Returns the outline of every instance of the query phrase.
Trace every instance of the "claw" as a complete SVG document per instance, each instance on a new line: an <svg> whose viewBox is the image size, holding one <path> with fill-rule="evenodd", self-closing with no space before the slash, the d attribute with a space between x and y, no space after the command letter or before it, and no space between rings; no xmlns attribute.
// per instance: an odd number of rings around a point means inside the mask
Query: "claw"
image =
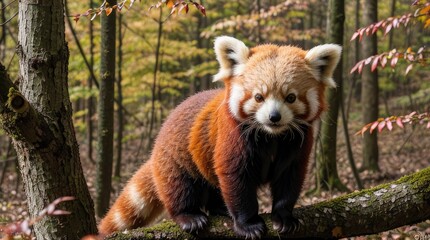
<svg viewBox="0 0 430 240"><path fill-rule="evenodd" d="M202 229L207 225L207 218L205 215L201 214L182 214L175 217L174 218L175 222L181 227L181 229L187 232L192 233Z"/></svg>

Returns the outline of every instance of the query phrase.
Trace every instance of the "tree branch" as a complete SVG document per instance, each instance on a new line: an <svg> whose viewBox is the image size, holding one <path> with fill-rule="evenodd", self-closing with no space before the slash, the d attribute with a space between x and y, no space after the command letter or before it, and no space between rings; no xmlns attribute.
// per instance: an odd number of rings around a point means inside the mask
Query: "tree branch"
<svg viewBox="0 0 430 240"><path fill-rule="evenodd" d="M4 66L0 62L0 123L6 132L16 140L21 140L30 143L36 147L46 146L46 144L50 144L51 142L55 142L52 133L44 119L34 110L25 98L17 89L18 89L10 79Z"/></svg>
<svg viewBox="0 0 430 240"><path fill-rule="evenodd" d="M304 237L321 238L340 238L372 234L378 233L406 225L422 222L430 218L430 167L421 171L402 178L396 181L378 186L374 188L348 194L337 198L312 205L295 209L293 214L300 219L301 228L293 234L281 235L273 231L269 214L262 215L269 230L263 239L300 238ZM105 239L233 239L237 238L232 230L232 220L227 217L211 217L208 228L197 235L188 234L180 230L178 226L170 220L151 227L137 229L121 233L114 233Z"/></svg>

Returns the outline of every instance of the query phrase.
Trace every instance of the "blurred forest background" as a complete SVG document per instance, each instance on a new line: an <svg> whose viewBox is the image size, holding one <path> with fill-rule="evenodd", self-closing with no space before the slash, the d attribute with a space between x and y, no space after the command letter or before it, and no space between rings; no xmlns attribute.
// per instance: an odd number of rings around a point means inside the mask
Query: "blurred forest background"
<svg viewBox="0 0 430 240"><path fill-rule="evenodd" d="M113 181L107 183L112 203L126 181L148 156L155 137L163 121L172 109L187 97L199 91L221 86L212 83L212 77L218 69L213 49L213 38L222 35L234 36L251 46L263 43L290 44L306 49L327 42L327 22L329 11L329 0L281 1L274 0L226 1L200 0L200 10L190 3L188 13L178 7L172 15L172 8L149 8L157 2L147 1L135 2L133 6L116 15L116 45L114 144L112 155L113 163ZM339 118L337 133L337 147L335 158L335 178L322 178L318 159L323 153L318 143L309 171L307 184L299 205L307 205L341 195L346 191L354 191L360 188L348 157L348 144L352 150L351 154L359 171L360 183L366 188L390 181L428 166L430 153L430 134L423 125L411 125L378 134L376 168L363 164L363 137L353 135L369 122L363 120L362 75L350 70L360 61L368 56L363 49L363 44L357 39L350 41L353 34L367 23L365 12L372 5L368 2L377 2L377 21L392 16L400 16L415 12L411 0L391 0L371 1L345 1L345 16L343 46L343 79L335 79L344 87L337 90L344 94L339 103L344 106L344 119ZM75 17L90 9L97 9L101 3L93 0L67 1L66 36L70 53L69 66L69 92L73 107L73 120L78 141L83 169L92 197L96 198L98 120L97 105L99 95L101 46L100 41L100 18L94 15ZM377 77L378 116L383 118L395 115L406 115L414 111L421 113L429 111L430 93L430 77L428 65L415 64L412 69L407 69L410 63L400 59L394 68L389 66L373 71ZM26 200L17 164L17 157L9 137L0 128L0 224L28 218ZM18 20L14 15L18 10L18 0L0 0L1 6L0 61L6 66L11 79L19 81L19 66L17 52ZM407 27L376 31L377 54L395 49L399 52L416 51L430 43L429 31L423 23L411 21ZM407 235L411 230L419 229L430 234L430 221L418 225L395 230L379 236L394 238ZM263 189L261 195L261 212L271 211L268 197ZM347 135L341 125L344 121L347 125ZM344 136L349 136L350 145Z"/></svg>

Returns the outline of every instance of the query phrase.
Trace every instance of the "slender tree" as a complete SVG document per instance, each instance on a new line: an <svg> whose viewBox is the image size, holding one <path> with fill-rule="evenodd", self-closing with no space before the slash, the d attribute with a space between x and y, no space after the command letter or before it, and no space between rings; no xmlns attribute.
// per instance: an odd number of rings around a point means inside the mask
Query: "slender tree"
<svg viewBox="0 0 430 240"><path fill-rule="evenodd" d="M318 166L320 186L326 189L331 189L336 188L342 190L346 190L346 188L341 182L337 173L336 158L337 128L339 107L341 103L343 87L342 80L342 69L343 65L341 59L333 75L337 85L337 89L329 89L326 93L327 101L330 107L323 120L321 126L321 148L320 155L318 158ZM344 22L345 18L344 0L329 0L329 7L327 33L327 42L343 45Z"/></svg>
<svg viewBox="0 0 430 240"><path fill-rule="evenodd" d="M67 72L69 54L65 36L64 13L64 2L56 0L35 1L29 0L20 0L19 5L19 44L17 48L19 57L20 73L19 89L10 80L5 70L4 66L0 65L0 121L4 130L12 137L14 147L18 155L19 166L26 195L30 216L34 218L52 201L63 196L74 196L76 200L61 205L65 209L73 213L66 216L46 217L35 223L33 227L36 239L78 239L88 234L97 232L93 204L86 183L79 158L79 151L72 121L72 110L68 92Z"/></svg>
<svg viewBox="0 0 430 240"><path fill-rule="evenodd" d="M94 162L93 157L93 135L94 129L93 118L95 106L95 98L91 95L87 100L87 107L88 111L87 116L87 132L88 150L87 155L91 162ZM94 26L93 21L88 21L89 27L90 50L89 55L90 53L89 64L92 72L94 68ZM93 87L93 81L96 79L93 79L93 73L90 72L88 78L88 87L91 91ZM90 8L94 8L94 4L93 0L90 0L89 3Z"/></svg>
<svg viewBox="0 0 430 240"><path fill-rule="evenodd" d="M5 13L6 15L6 8L4 0L0 0L0 8L1 6L0 13L0 20L2 24L1 27L0 46L0 61L4 61L6 54L6 34L7 30L6 19Z"/></svg>
<svg viewBox="0 0 430 240"><path fill-rule="evenodd" d="M117 89L117 119L118 127L117 125L116 148L116 160L114 176L119 178L121 174L122 150L122 144L124 125L124 116L122 106L123 102L122 85L122 73L123 47L123 43L122 20L122 16L120 13L118 16L118 45L117 52L118 50L117 73L117 77L116 81Z"/></svg>
<svg viewBox="0 0 430 240"><path fill-rule="evenodd" d="M377 68L373 72L368 68L364 68L362 75L362 89L361 93L362 111L362 119L365 124L375 121L378 117L378 112L379 103L378 96L379 92L378 81L378 77ZM378 153L377 134L376 132L372 134L365 133L363 137L363 153L362 170L379 171L378 158ZM365 0L364 3L363 16L364 26L368 26L373 23L377 22L377 0ZM377 41L376 34L363 38L363 59L376 54L377 54Z"/></svg>
<svg viewBox="0 0 430 240"><path fill-rule="evenodd" d="M101 16L101 45L100 82L98 108L98 148L97 152L96 199L96 212L99 217L103 216L109 207L112 175L113 159L113 139L114 99L115 69L115 60L116 20L116 14L113 10L108 16L105 12ZM115 6L117 0L109 0L105 2L111 6Z"/></svg>

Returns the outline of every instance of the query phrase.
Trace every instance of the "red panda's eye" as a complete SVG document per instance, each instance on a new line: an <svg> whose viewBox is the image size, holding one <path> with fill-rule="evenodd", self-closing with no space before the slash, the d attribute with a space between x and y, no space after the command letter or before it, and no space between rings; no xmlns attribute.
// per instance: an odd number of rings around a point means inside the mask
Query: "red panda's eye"
<svg viewBox="0 0 430 240"><path fill-rule="evenodd" d="M256 101L256 102L260 103L260 102L264 101L264 97L260 94L256 94L254 97Z"/></svg>
<svg viewBox="0 0 430 240"><path fill-rule="evenodd" d="M288 95L287 94L286 101L286 102L291 103L295 102L296 98L296 95L292 93Z"/></svg>

